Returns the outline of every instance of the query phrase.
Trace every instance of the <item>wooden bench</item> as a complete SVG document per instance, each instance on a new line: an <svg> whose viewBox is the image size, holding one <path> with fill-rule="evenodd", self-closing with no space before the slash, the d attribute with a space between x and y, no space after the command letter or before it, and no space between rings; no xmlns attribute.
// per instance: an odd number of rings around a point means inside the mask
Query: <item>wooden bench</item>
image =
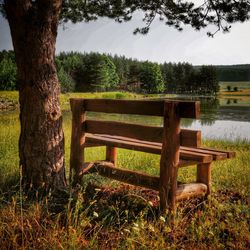
<svg viewBox="0 0 250 250"><path fill-rule="evenodd" d="M177 201L183 199L201 196L207 196L211 191L211 163L214 161L235 157L235 152L224 151L201 147L201 132L192 130L180 129L180 118L190 118L197 119L200 115L200 102L186 101L160 100L161 101L141 100L120 100L98 99L70 99L72 115L72 136L71 140L70 171L73 184L79 183L83 175L89 173L98 172L100 175L131 184L148 188L159 191L161 212L165 212L167 208L175 210ZM143 173L120 168L116 167L116 148L122 148L161 155L160 162L160 176L153 176ZM88 112L96 112L158 116L163 118L163 127L141 125L114 121L109 121L89 120L85 114ZM106 159L90 163L84 162L84 148L94 146L106 146ZM197 165L197 177L195 183L183 184L177 184L178 168L190 166Z"/></svg>

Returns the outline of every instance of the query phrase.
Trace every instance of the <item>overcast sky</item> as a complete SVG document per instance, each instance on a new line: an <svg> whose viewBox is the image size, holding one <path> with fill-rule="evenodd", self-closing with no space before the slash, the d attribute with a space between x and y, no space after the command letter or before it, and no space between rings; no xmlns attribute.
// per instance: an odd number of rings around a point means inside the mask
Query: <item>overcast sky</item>
<svg viewBox="0 0 250 250"><path fill-rule="evenodd" d="M219 65L242 64L246 64L250 63L250 22L234 24L230 33L224 34L218 32L214 38L207 37L205 30L198 32L191 29L187 25L181 33L157 21L153 23L149 34L145 35L133 35L133 30L137 27L143 26L139 15L131 21L123 24L116 23L112 20L105 18L100 19L96 22L72 24L65 24L66 28L59 27L57 42L57 53L64 51L71 51L88 52L92 51L123 55L141 60L148 60L158 62L188 62L194 65L209 64ZM7 21L0 17L0 50L7 49L12 49L12 44L8 25ZM216 27L210 27L210 31L216 30Z"/></svg>

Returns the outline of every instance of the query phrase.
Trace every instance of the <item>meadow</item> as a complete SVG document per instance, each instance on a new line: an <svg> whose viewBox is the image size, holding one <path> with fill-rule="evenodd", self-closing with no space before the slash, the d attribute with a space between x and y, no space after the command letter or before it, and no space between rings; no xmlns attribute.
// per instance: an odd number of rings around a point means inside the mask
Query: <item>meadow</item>
<svg viewBox="0 0 250 250"><path fill-rule="evenodd" d="M215 148L236 151L237 157L233 159L214 163L212 173L212 194L206 202L202 199L196 200L190 200L179 203L175 220L171 220L171 214L165 217L158 217L158 197L157 193L111 181L94 174L85 176L82 183L77 192L70 190L66 192L61 191L60 200L54 200L52 195L43 200L36 200L30 201L22 191L20 183L21 179L19 174L18 149L19 124L17 111L2 111L0 115L0 239L1 249L250 249L250 243L250 193L249 189L250 185L250 141L237 139L232 141L218 140L204 140L202 145ZM159 174L159 156L120 149L118 153L118 165L131 169L142 170L155 175ZM71 127L68 100L69 97L139 98L143 96L132 94L115 92L109 93L66 94L61 96L64 118L65 146L67 174L68 175L70 139ZM179 180L185 182L195 181L196 166L180 169ZM104 147L86 149L86 162L104 158ZM18 93L8 92L9 98L16 99Z"/></svg>
<svg viewBox="0 0 250 250"><path fill-rule="evenodd" d="M219 95L230 96L244 96L249 98L250 94L250 83L249 81L245 81L243 82L221 82L219 83L220 89ZM231 89L229 92L228 89L228 85ZM236 86L237 90L235 91L234 89Z"/></svg>

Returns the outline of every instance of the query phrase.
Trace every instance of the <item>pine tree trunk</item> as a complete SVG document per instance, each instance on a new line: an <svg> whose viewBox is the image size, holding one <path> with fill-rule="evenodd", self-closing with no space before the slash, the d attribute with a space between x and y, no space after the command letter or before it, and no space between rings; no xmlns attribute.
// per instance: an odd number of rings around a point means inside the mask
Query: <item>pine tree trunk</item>
<svg viewBox="0 0 250 250"><path fill-rule="evenodd" d="M66 186L64 154L64 136L62 128L62 117L59 100L60 89L55 64L55 47L58 23L61 6L61 1L19 1L6 1L5 6L10 28L17 63L19 92L21 133L19 140L19 149L20 165L22 169L23 181L25 189L30 189L47 191L52 188L61 188Z"/></svg>

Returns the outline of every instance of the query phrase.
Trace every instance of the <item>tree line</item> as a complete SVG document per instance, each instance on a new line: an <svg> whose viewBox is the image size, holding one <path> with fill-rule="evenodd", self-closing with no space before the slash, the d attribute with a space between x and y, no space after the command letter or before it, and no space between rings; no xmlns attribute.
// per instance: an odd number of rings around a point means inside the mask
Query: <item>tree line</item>
<svg viewBox="0 0 250 250"><path fill-rule="evenodd" d="M99 91L122 90L144 93L181 93L204 94L215 94L219 89L216 68L212 66L202 66L197 68L188 63L167 63L159 64L147 61L140 61L122 56L97 53L63 52L56 56L56 65L62 92L84 92ZM9 90L18 89L16 77L16 67L14 53L11 51L2 51L0 54L0 90Z"/></svg>
<svg viewBox="0 0 250 250"><path fill-rule="evenodd" d="M217 72L218 77L219 81L227 81L231 82L240 81L250 81L250 65L248 64L244 64L240 65L232 65L228 66L220 65L216 66Z"/></svg>

